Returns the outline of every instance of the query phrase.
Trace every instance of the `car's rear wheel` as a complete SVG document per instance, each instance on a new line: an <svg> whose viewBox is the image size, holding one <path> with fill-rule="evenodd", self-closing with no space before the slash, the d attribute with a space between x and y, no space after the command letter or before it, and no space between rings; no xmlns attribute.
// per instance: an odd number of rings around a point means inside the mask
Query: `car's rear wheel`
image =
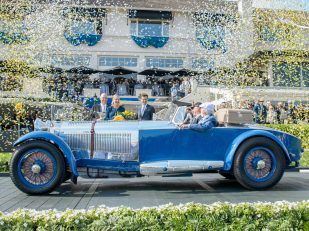
<svg viewBox="0 0 309 231"><path fill-rule="evenodd" d="M17 148L17 149L13 155L10 164L10 175L13 182L20 190L28 194L43 194L48 193L52 191L62 183L66 176L65 171L65 164L64 159L62 155L56 147L49 143L42 141L33 141L24 144Z"/></svg>
<svg viewBox="0 0 309 231"><path fill-rule="evenodd" d="M283 175L286 164L286 160L283 152L281 148L273 140L263 137L255 137L257 138L252 138L246 141L239 147L237 151L234 159L233 170L234 175L236 179L240 184L246 188L251 189L264 189L269 188L273 186L278 183Z"/></svg>

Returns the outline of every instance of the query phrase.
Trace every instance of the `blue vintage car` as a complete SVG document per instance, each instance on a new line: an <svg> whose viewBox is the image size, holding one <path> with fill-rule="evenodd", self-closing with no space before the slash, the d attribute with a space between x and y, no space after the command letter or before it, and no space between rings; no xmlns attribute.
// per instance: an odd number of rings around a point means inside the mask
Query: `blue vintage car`
<svg viewBox="0 0 309 231"><path fill-rule="evenodd" d="M126 177L155 175L178 176L185 174L212 172L216 171L225 177L230 179L234 178L246 188L255 190L268 188L278 184L286 168L298 167L303 151L300 140L296 137L286 133L240 122L245 117L243 111L236 111L236 121L226 118L230 111L226 110L220 126L207 130L198 131L187 129L179 129L176 125L183 117L185 108L179 107L175 112L172 121L137 121L109 122L97 121L89 122L85 121L81 122L55 121L48 131L38 131L27 134L16 141L14 145L16 149L10 163L10 172L12 181L22 191L29 194L41 194L51 192L63 182L69 179L76 183L78 177L109 177L117 175Z"/></svg>

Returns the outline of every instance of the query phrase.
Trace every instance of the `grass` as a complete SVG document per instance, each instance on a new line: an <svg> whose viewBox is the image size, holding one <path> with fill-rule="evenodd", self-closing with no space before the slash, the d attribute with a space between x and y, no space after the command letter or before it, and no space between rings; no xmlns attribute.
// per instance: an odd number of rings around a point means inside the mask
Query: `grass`
<svg viewBox="0 0 309 231"><path fill-rule="evenodd" d="M11 153L0 153L0 172L7 172L9 171L8 167L8 163L11 157ZM302 167L309 167L309 150L306 150L302 158L301 159L300 163Z"/></svg>

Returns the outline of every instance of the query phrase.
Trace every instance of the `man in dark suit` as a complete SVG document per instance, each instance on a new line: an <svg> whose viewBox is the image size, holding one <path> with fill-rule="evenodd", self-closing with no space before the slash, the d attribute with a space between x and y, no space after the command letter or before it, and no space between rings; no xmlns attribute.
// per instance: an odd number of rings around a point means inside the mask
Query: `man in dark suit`
<svg viewBox="0 0 309 231"><path fill-rule="evenodd" d="M107 99L108 101L107 95L104 93L102 93L100 97L100 104L95 104L95 102L92 108L92 112L94 113L98 113L99 114L101 119L105 117L105 114L107 109L109 105L107 103Z"/></svg>
<svg viewBox="0 0 309 231"><path fill-rule="evenodd" d="M265 105L264 104L264 99L262 98L258 100L258 103L256 103L253 109L254 113L255 121L257 124L262 124L266 123L267 111L267 109Z"/></svg>
<svg viewBox="0 0 309 231"><path fill-rule="evenodd" d="M151 120L153 119L153 115L155 112L155 111L154 107L148 104L148 95L146 93L142 93L140 96L140 100L142 104L138 109L138 119L141 120Z"/></svg>

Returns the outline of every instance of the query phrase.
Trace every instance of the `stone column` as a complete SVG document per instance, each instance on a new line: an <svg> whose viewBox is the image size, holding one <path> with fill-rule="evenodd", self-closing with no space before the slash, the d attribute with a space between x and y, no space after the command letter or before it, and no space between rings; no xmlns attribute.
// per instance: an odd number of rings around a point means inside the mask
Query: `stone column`
<svg viewBox="0 0 309 231"><path fill-rule="evenodd" d="M269 82L269 86L272 87L273 87L273 67L272 69L273 62L271 61L269 61L268 65L268 69L267 73L268 77L267 75Z"/></svg>

